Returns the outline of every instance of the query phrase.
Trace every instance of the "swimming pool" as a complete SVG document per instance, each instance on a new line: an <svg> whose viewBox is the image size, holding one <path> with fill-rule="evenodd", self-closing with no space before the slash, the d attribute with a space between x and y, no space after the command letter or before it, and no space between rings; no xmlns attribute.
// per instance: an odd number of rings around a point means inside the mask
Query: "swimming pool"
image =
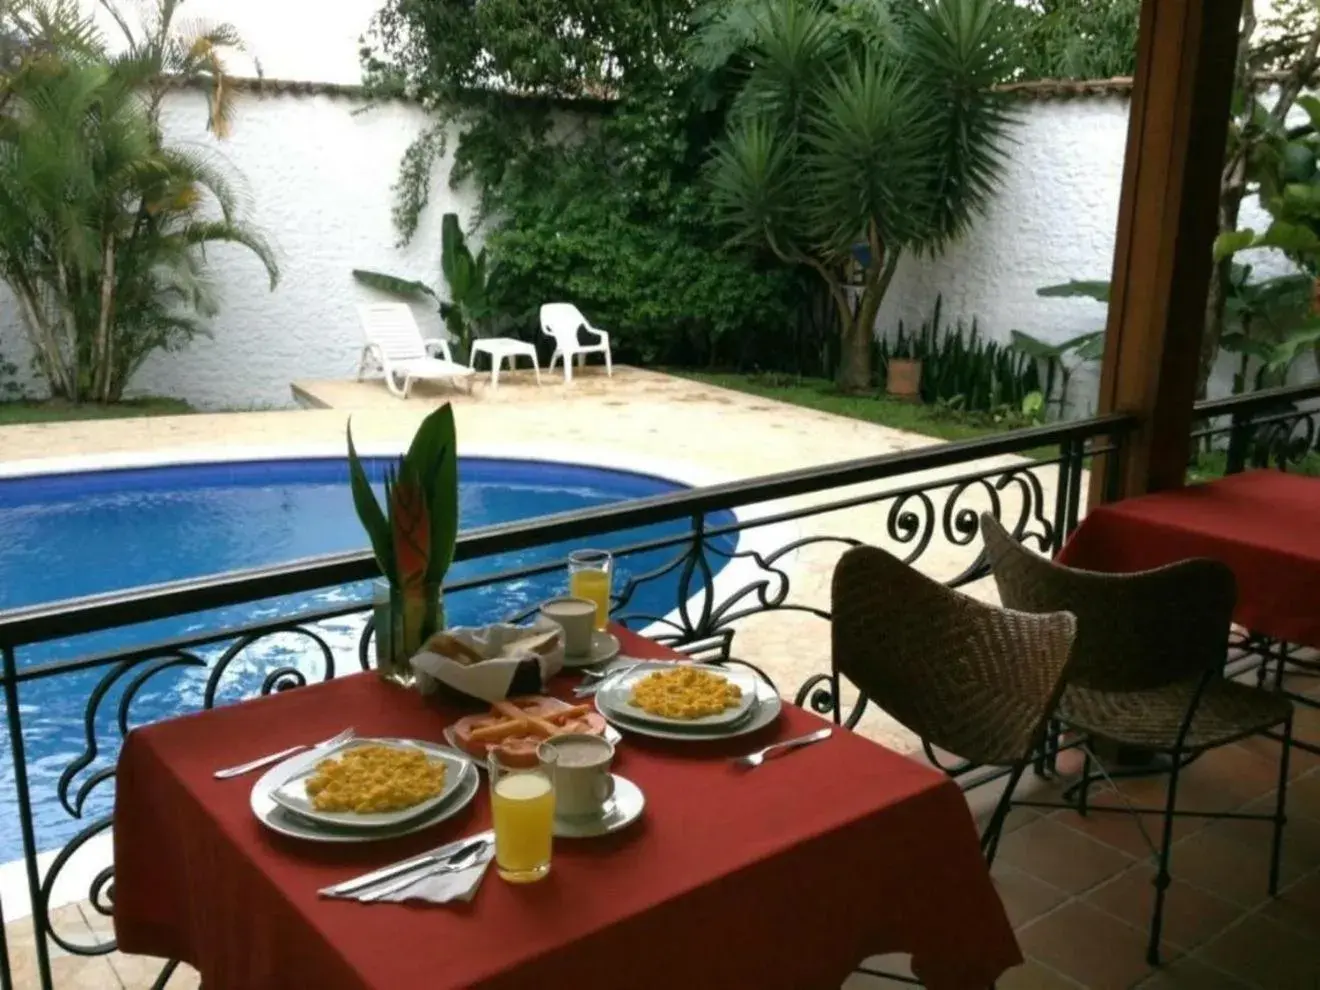
<svg viewBox="0 0 1320 990"><path fill-rule="evenodd" d="M343 459L322 458L168 466L0 480L0 610L367 547L354 512ZM687 487L662 478L607 469L504 459L463 458L460 462L460 529L465 530L681 490ZM94 790L80 819L72 819L55 797L60 773L90 747L84 720L87 700L105 673L105 668L21 684L20 697L39 848L54 848L111 807L109 785ZM371 598L369 583L362 583L179 617L21 649L18 666L114 650ZM324 676L321 651L307 638L283 633L262 640L234 660L222 682L217 703L231 702L259 691L265 672L289 664L316 680ZM564 591L565 577L557 573L452 594L445 601L451 626L496 621ZM180 667L154 675L131 700L130 726L196 710L202 703L207 671ZM95 759L77 774L78 783L114 762L119 745L118 710L127 676L101 700L93 724ZM579 543L561 543L455 565L450 576L455 580L561 559ZM318 624L341 672L357 670L357 645L365 615L352 615ZM677 571L638 585L626 612L662 616L677 605ZM676 521L612 534L589 542L606 549L685 533L689 525ZM677 547L620 558L617 582L654 570L678 554ZM17 820L7 738L0 756L0 815ZM0 828L0 862L21 855L17 828ZM367 459L368 473L379 478L384 459ZM204 660L215 660L223 645L198 651ZM733 521L732 514L707 520L714 526Z"/></svg>

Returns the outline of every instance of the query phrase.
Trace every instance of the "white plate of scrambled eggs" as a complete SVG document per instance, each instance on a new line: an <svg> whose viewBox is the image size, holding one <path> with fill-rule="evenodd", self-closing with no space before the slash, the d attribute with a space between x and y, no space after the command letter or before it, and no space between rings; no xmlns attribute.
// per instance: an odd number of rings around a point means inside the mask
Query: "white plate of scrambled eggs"
<svg viewBox="0 0 1320 990"><path fill-rule="evenodd" d="M467 773L467 759L444 746L414 740L358 738L326 752L299 755L286 762L287 774L268 794L275 803L299 816L332 826L356 828L389 828L423 815L447 801Z"/></svg>
<svg viewBox="0 0 1320 990"><path fill-rule="evenodd" d="M743 668L727 668L703 664L654 662L641 664L606 682L597 693L597 705L607 717L613 713L632 721L685 729L721 730L739 723L757 700L757 678L754 672Z"/></svg>

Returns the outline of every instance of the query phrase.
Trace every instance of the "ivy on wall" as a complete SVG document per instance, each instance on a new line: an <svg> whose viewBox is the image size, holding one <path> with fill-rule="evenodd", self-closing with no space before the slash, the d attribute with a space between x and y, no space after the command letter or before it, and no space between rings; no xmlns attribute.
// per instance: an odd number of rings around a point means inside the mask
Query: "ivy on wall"
<svg viewBox="0 0 1320 990"><path fill-rule="evenodd" d="M404 241L414 237L438 155L453 150L450 184L476 183L492 261L491 300L506 320L532 333L540 303L573 300L594 323L607 329L621 358L647 362L740 363L751 337L793 323L801 279L770 260L726 246L697 177L722 121L722 109L704 93L685 56L696 5L688 0L483 0L388 0L362 49L366 83L375 93L405 93L419 99L435 113L435 126L406 153L396 188L395 222ZM445 134L460 134L456 148L446 148Z"/></svg>

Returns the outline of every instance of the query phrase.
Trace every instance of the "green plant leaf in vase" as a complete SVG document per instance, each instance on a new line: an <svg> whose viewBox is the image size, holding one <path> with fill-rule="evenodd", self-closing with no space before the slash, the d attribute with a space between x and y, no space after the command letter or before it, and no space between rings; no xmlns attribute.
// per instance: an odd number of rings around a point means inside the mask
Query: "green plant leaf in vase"
<svg viewBox="0 0 1320 990"><path fill-rule="evenodd" d="M354 445L350 421L347 429L348 459L351 491L356 511L367 535L383 576L392 584L396 581L391 527L385 512L378 503Z"/></svg>
<svg viewBox="0 0 1320 990"><path fill-rule="evenodd" d="M441 584L452 562L458 530L458 484L455 422L452 407L446 404L426 417L419 428L405 458L412 469L423 490L429 525L429 546L426 580L429 584Z"/></svg>

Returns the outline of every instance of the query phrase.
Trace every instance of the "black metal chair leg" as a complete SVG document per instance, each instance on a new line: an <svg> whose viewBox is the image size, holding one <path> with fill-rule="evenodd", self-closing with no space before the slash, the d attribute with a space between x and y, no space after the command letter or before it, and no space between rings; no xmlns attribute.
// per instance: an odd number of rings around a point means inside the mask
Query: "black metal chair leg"
<svg viewBox="0 0 1320 990"><path fill-rule="evenodd" d="M1274 831L1268 889L1270 896L1277 896L1278 891L1282 840L1286 817L1286 802L1293 723L1293 716L1290 714L1283 727L1280 761L1280 772L1277 791L1276 812L1274 818Z"/></svg>
<svg viewBox="0 0 1320 990"><path fill-rule="evenodd" d="M1078 797L1077 810L1080 815L1084 817L1088 814L1088 795L1091 776L1091 752L1092 740L1088 738L1083 748L1083 760L1082 777L1078 787Z"/></svg>
<svg viewBox="0 0 1320 990"><path fill-rule="evenodd" d="M988 868L992 866L1002 832L1003 825L1010 809L1016 788L1028 764L1024 761L1013 768L1003 793L981 837L981 846Z"/></svg>
<svg viewBox="0 0 1320 990"><path fill-rule="evenodd" d="M1169 781L1157 872L1153 882L1156 888L1155 902L1151 924L1147 955L1148 964L1155 966L1160 965L1160 941L1162 930L1162 919L1166 895L1171 879L1169 868L1177 793L1177 784L1182 762L1182 751L1176 750L1172 753L1173 763Z"/></svg>

